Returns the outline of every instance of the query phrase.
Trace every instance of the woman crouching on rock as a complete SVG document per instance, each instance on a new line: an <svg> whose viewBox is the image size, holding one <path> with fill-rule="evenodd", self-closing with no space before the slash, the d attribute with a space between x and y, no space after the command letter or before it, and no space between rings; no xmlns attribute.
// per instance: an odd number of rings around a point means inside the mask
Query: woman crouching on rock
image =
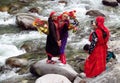
<svg viewBox="0 0 120 83"><path fill-rule="evenodd" d="M94 77L100 74L104 71L106 70L106 60L107 52L108 46L107 48L107 43L109 39L109 32L108 28L104 26L104 17L100 16L99 15L96 19L96 20L95 24L94 22L91 24L94 30L91 34L89 39L91 43L90 45L87 45L84 47L88 46L87 47L86 51L87 50L89 54L89 57L86 59L84 67L84 71L86 75L86 77Z"/></svg>

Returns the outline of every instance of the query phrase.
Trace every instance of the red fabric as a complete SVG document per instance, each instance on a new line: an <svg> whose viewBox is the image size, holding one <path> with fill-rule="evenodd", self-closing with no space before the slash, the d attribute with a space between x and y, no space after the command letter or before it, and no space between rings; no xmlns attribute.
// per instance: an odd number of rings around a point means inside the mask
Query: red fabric
<svg viewBox="0 0 120 83"><path fill-rule="evenodd" d="M41 19L37 18L36 18L34 22L40 25L43 25L44 23Z"/></svg>
<svg viewBox="0 0 120 83"><path fill-rule="evenodd" d="M57 13L54 11L53 10L50 14L50 18L51 17L55 14Z"/></svg>
<svg viewBox="0 0 120 83"><path fill-rule="evenodd" d="M61 63L66 64L66 55L64 53L60 55L60 57Z"/></svg>
<svg viewBox="0 0 120 83"><path fill-rule="evenodd" d="M97 29L95 31L98 37L98 40L94 49L87 59L86 58L85 66L85 70L84 71L86 75L86 77L94 77L102 73L106 68L106 63L107 49L107 44L109 37L109 31L104 25L104 18L102 17L98 17L97 16L96 21L98 25ZM104 40L103 38L101 29L103 29L107 34L107 36ZM89 38L90 42L92 38L90 34L90 40Z"/></svg>
<svg viewBox="0 0 120 83"><path fill-rule="evenodd" d="M48 56L53 57L53 55L47 52L46 53Z"/></svg>

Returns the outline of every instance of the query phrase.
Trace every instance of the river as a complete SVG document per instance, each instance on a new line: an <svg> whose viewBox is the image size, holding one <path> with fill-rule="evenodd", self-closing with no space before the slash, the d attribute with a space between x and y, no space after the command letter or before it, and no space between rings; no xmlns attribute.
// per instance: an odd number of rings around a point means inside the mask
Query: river
<svg viewBox="0 0 120 83"><path fill-rule="evenodd" d="M43 7L43 9L41 15L41 16L48 17L49 13L54 10L55 10L60 13L66 11L76 10L77 11L76 14L78 19L80 23L80 30L81 28L83 32L87 32L90 26L89 27L90 20L95 19L90 17L85 15L88 10L98 10L106 15L106 20L105 25L111 28L111 27L116 28L120 27L120 7L116 7L116 8L109 7L102 5L101 0L65 0L68 1L68 4L66 5L62 3L58 3L58 0L52 0L54 1L46 0L37 0L37 1L33 3L32 2L30 6L38 7L39 6ZM26 53L24 49L20 49L20 47L23 43L24 41L38 39L45 36L42 34L40 34L36 31L21 31L20 27L19 29L15 22L16 21L15 16L16 15L11 15L6 12L0 12L0 65L2 65L4 64L6 59L9 57L13 56L17 56L21 54ZM85 43L86 40L83 37L83 41L81 42L82 43L78 42L82 40L78 39L77 38L77 42L73 42L77 45L74 46L78 46L77 44L81 43L79 44ZM116 35L112 34L113 37ZM25 6L23 9L26 8ZM70 38L69 40L71 40Z"/></svg>

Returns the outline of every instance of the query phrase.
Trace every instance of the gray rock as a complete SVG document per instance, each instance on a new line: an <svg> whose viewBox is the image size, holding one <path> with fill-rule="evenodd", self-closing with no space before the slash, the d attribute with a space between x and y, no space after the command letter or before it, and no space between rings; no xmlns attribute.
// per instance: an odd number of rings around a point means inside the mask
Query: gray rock
<svg viewBox="0 0 120 83"><path fill-rule="evenodd" d="M86 83L86 81L77 76L74 81L73 83Z"/></svg>
<svg viewBox="0 0 120 83"><path fill-rule="evenodd" d="M36 29L32 24L35 19L36 17L37 19L37 17L31 14L25 13L19 13L16 17L16 22L18 25L19 26L23 29L24 29L28 30L26 29L31 30L36 30Z"/></svg>
<svg viewBox="0 0 120 83"><path fill-rule="evenodd" d="M105 15L97 10L90 10L86 12L86 15L92 16L96 16L94 17L99 16L104 16L105 18Z"/></svg>
<svg viewBox="0 0 120 83"><path fill-rule="evenodd" d="M5 63L7 64L5 65L8 65L12 67L22 67L28 65L28 61L26 59L22 59L11 57L12 58L8 58Z"/></svg>
<svg viewBox="0 0 120 83"><path fill-rule="evenodd" d="M25 41L20 47L20 48L25 50L27 52L34 52L39 51L40 52L44 52L45 42L42 41L45 41L45 38L42 38L38 40L33 40Z"/></svg>
<svg viewBox="0 0 120 83"><path fill-rule="evenodd" d="M118 6L118 4L117 0L102 0L103 5L114 7Z"/></svg>
<svg viewBox="0 0 120 83"><path fill-rule="evenodd" d="M64 0L59 0L58 3L61 3L67 5L68 2Z"/></svg>
<svg viewBox="0 0 120 83"><path fill-rule="evenodd" d="M31 68L30 72L34 74L35 76L35 74L38 75L42 76L40 75L51 74L51 73L54 74L59 74L65 76L71 81L73 81L78 74L71 66L67 64L62 66L59 65L59 63L53 64L48 64L46 63L46 59L45 59L43 60L42 60L34 64ZM53 58L53 60L58 61L58 58Z"/></svg>
<svg viewBox="0 0 120 83"><path fill-rule="evenodd" d="M71 83L66 77L58 74L47 74L37 79L35 83Z"/></svg>

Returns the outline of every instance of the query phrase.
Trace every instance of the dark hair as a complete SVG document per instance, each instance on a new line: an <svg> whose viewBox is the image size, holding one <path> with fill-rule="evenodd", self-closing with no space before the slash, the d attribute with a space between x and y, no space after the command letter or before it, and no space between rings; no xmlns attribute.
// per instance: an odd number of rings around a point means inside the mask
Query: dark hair
<svg viewBox="0 0 120 83"><path fill-rule="evenodd" d="M91 25L93 25L95 23L97 26L97 22L93 20L91 20Z"/></svg>
<svg viewBox="0 0 120 83"><path fill-rule="evenodd" d="M95 21L91 20L91 24L93 24L93 22Z"/></svg>
<svg viewBox="0 0 120 83"><path fill-rule="evenodd" d="M87 45L84 45L83 50L88 51L89 49L89 44L85 44Z"/></svg>

